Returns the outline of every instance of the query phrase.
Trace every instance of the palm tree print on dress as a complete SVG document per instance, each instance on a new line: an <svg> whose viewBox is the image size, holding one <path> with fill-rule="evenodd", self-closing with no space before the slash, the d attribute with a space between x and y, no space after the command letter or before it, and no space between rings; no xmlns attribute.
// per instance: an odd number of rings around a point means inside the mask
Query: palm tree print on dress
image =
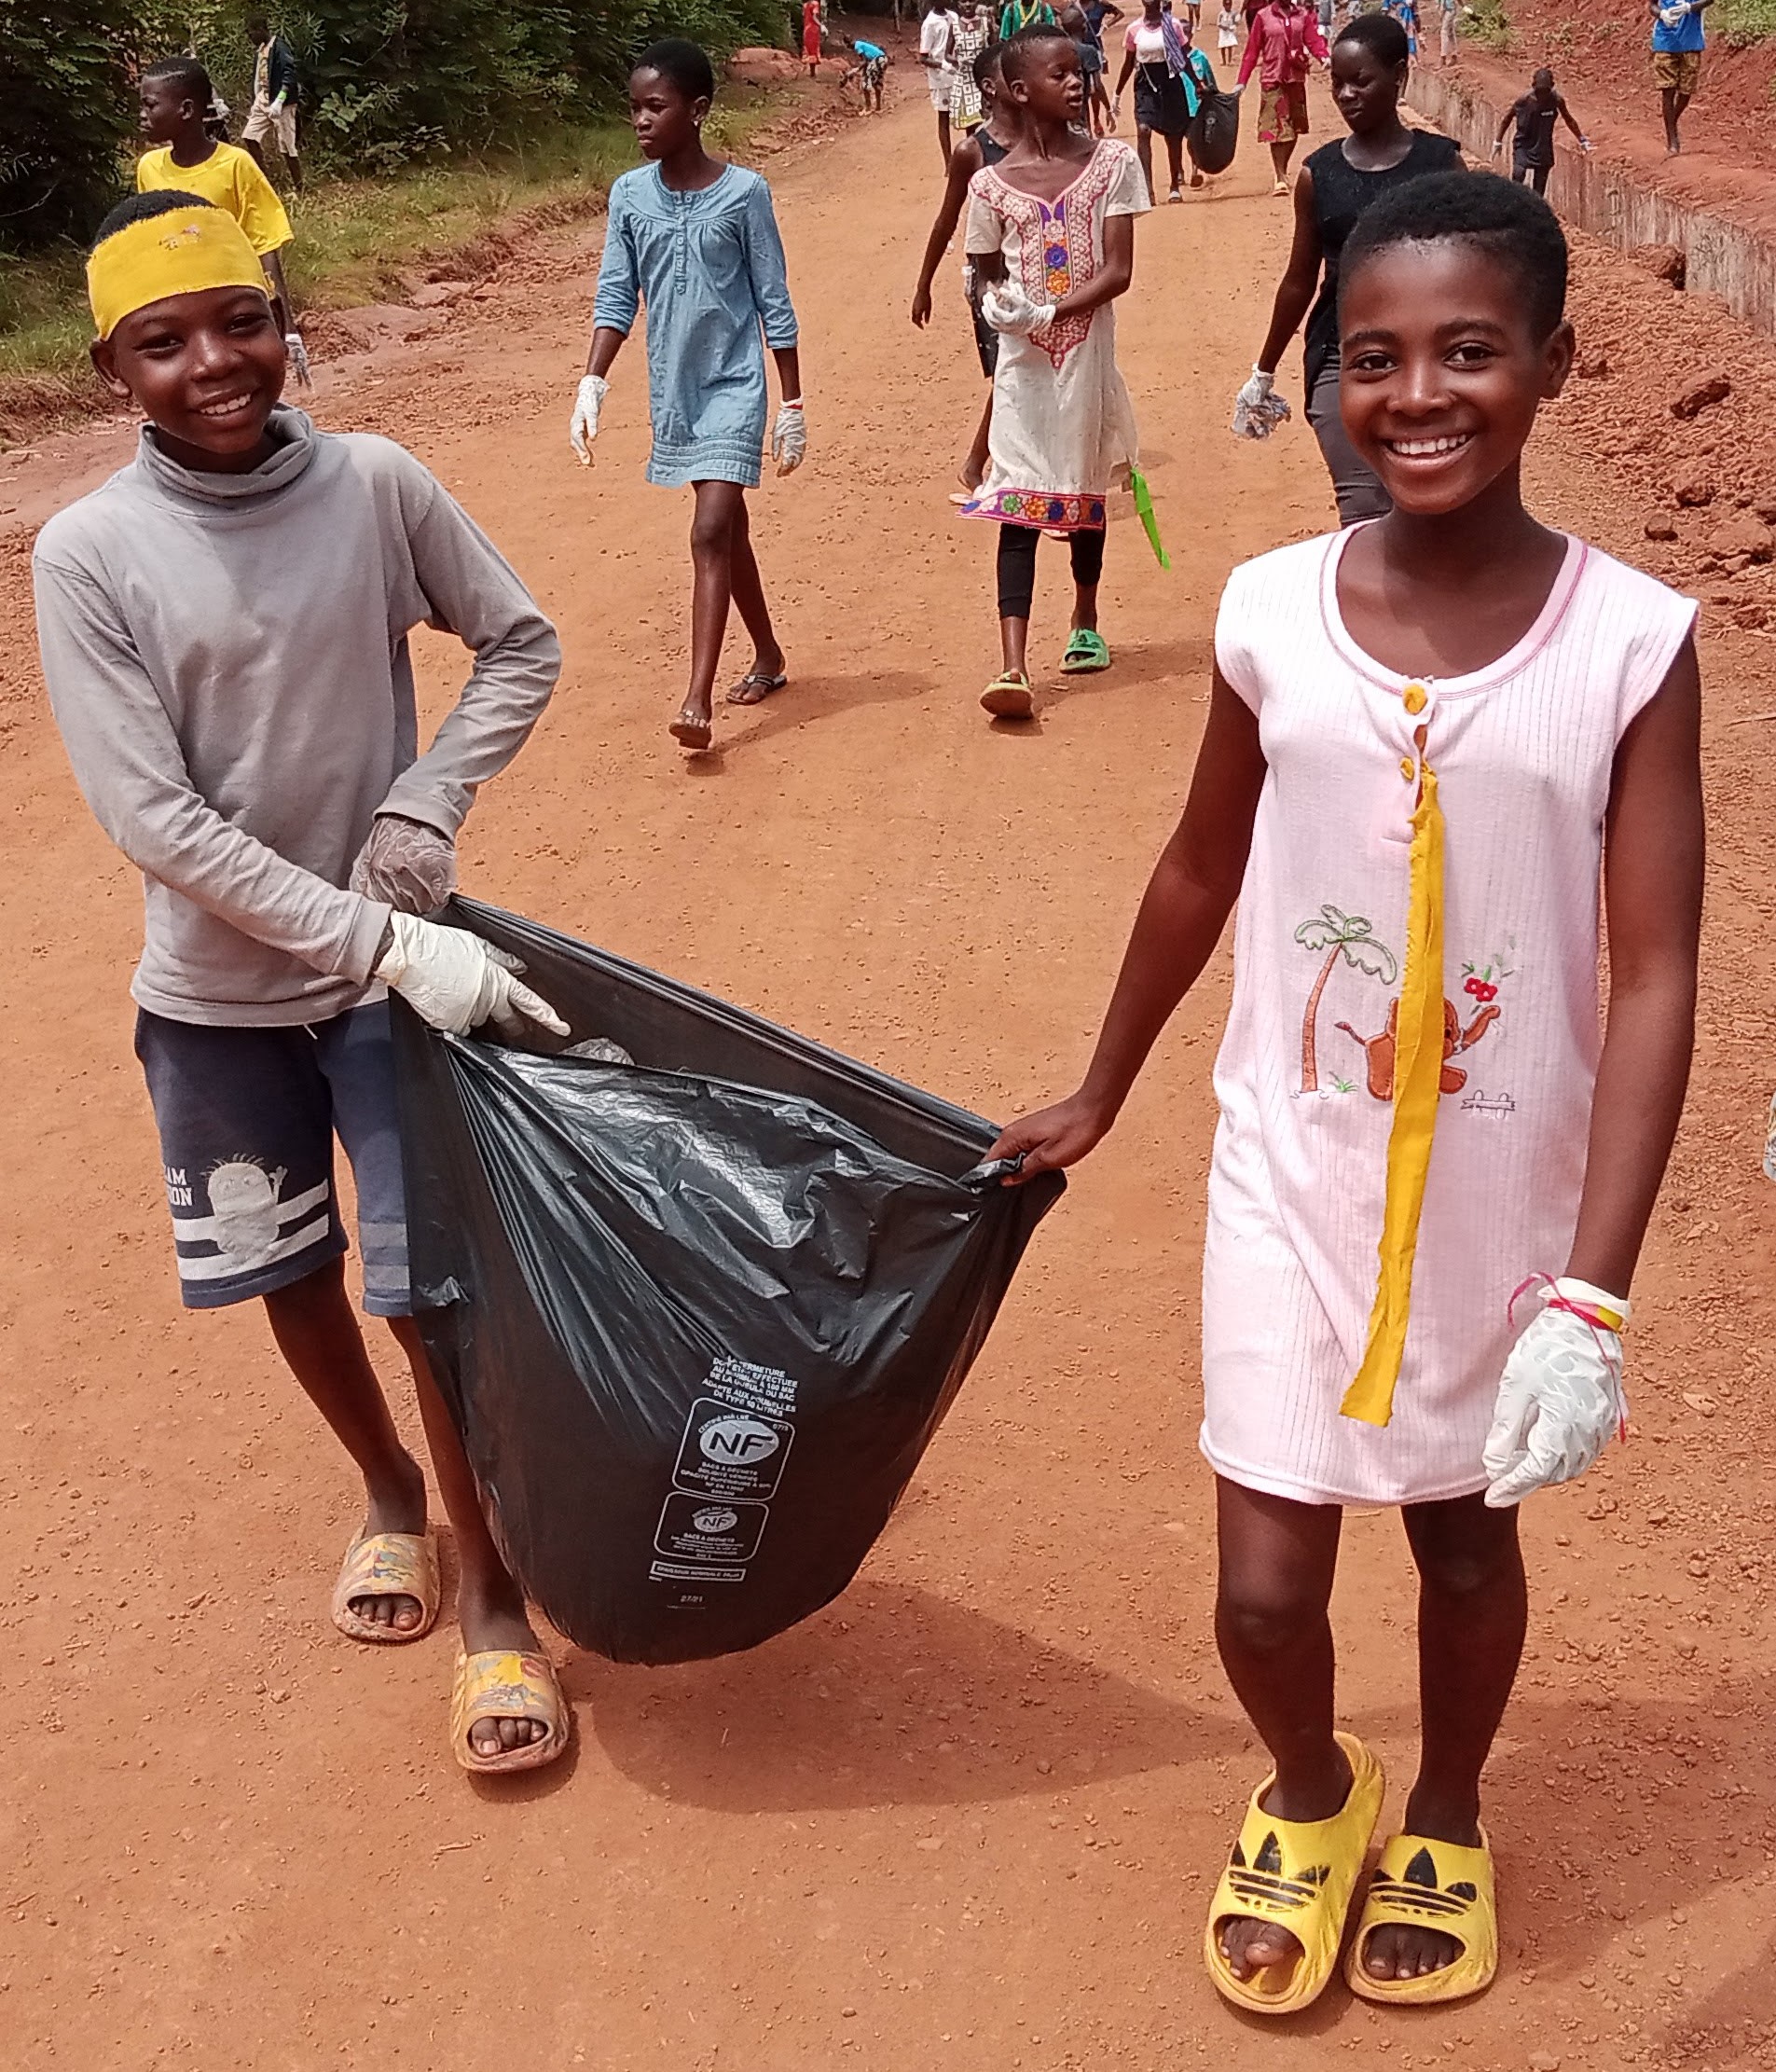
<svg viewBox="0 0 1776 2072"><path fill-rule="evenodd" d="M1322 905L1319 915L1299 925L1293 938L1305 948L1329 952L1307 1000L1303 1021L1301 1093L1314 1094L1319 1090L1315 1021L1326 985L1341 957L1355 969L1380 979L1386 987L1394 984L1399 973L1397 954L1372 936L1372 922L1365 917L1348 915L1329 903ZM1340 1091L1349 1090L1341 1083Z"/></svg>

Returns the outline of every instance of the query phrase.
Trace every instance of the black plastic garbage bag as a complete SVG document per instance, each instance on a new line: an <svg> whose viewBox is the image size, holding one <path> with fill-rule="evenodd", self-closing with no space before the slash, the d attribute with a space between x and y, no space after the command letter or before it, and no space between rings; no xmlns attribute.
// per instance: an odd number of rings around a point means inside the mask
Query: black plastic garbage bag
<svg viewBox="0 0 1776 2072"><path fill-rule="evenodd" d="M1062 1191L1058 1175L1009 1190L970 1175L995 1135L980 1119L693 989L495 909L458 901L448 918L522 957L530 983L571 1022L573 1041L635 1062L543 1055L439 1035L397 1003L395 1021L412 1266L422 1333L504 1551L535 1603L575 1643L615 1660L665 1664L751 1647L811 1613L846 1587L880 1531L982 1345L1033 1227Z"/></svg>
<svg viewBox="0 0 1776 2072"><path fill-rule="evenodd" d="M1222 91L1199 90L1198 111L1186 129L1186 145L1193 164L1205 174L1217 174L1226 170L1233 160L1238 142L1239 98Z"/></svg>

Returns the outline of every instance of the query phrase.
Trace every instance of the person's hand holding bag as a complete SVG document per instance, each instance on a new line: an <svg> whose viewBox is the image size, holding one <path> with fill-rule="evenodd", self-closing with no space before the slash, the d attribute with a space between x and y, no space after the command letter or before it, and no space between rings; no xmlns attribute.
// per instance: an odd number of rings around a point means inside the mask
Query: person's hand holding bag
<svg viewBox="0 0 1776 2072"><path fill-rule="evenodd" d="M1236 396L1232 427L1234 436L1254 439L1267 438L1276 424L1287 420L1292 415L1287 400L1274 393L1274 376L1255 365L1249 378Z"/></svg>
<svg viewBox="0 0 1776 2072"><path fill-rule="evenodd" d="M1598 1459L1612 1435L1624 1428L1627 1413L1620 1333L1629 1319L1630 1303L1575 1278L1561 1278L1543 1290L1543 1306L1521 1335L1506 1362L1481 1460L1489 1478L1484 1500L1492 1508L1508 1508L1538 1489L1580 1476Z"/></svg>
<svg viewBox="0 0 1776 2072"><path fill-rule="evenodd" d="M462 1036L489 1022L507 1042L519 1042L540 1031L564 1037L571 1034L568 1025L546 1001L513 975L522 963L470 933L394 910L374 975L397 992L431 1027Z"/></svg>

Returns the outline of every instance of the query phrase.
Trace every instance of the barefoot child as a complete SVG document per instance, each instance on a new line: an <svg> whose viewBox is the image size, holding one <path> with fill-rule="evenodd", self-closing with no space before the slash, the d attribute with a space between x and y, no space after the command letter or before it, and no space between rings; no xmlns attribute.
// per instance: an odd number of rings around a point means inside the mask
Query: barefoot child
<svg viewBox="0 0 1776 2072"><path fill-rule="evenodd" d="M1062 29L1022 30L1003 46L1001 76L1017 118L1017 138L1004 159L971 177L966 246L982 285L982 311L999 335L985 478L962 515L998 523L998 586L1003 670L982 695L982 705L997 718L1027 719L1035 711L1026 662L1037 544L1044 529L1068 535L1075 587L1072 630L1061 665L1068 674L1102 671L1112 659L1096 626L1108 492L1129 478L1137 449L1132 407L1115 359L1113 302L1133 278L1134 218L1150 206L1137 158L1126 144L1083 132L1084 90L1076 44Z"/></svg>
<svg viewBox="0 0 1776 2072"><path fill-rule="evenodd" d="M206 117L214 94L206 69L194 58L173 55L145 68L139 84L139 131L155 145L137 160L136 182L139 192L172 189L200 197L232 215L259 256L297 385L310 385L307 351L294 322L294 305L282 265L282 252L294 237L287 214L257 159L245 149L210 137Z"/></svg>
<svg viewBox="0 0 1776 2072"><path fill-rule="evenodd" d="M454 836L479 786L511 761L550 697L560 660L556 637L515 574L426 468L385 439L323 433L279 399L286 366L258 257L233 218L199 198L170 190L134 197L107 217L89 263L97 369L114 396L147 418L135 462L44 527L34 552L38 630L49 698L83 794L146 882L146 940L134 980L136 1043L156 1112L185 1305L201 1310L261 1298L282 1357L365 1477L366 1514L335 1587L332 1620L355 1640L417 1641L437 1619L440 1594L421 1470L398 1439L344 1289L345 1236L332 1182L336 1135L354 1169L366 1310L386 1318L410 1365L461 1568L452 1750L470 1770L534 1768L566 1747L567 1705L485 1524L471 1474L413 1324L386 985L437 1028L563 1026L471 935L415 917L440 907L455 885ZM407 633L420 622L455 629L475 654L470 679L429 751L419 756Z"/></svg>
<svg viewBox="0 0 1776 2072"><path fill-rule="evenodd" d="M1003 45L996 44L975 57L974 72L983 107L983 121L953 146L946 170L944 194L927 245L911 311L912 322L921 329L930 321L932 283L958 225L974 173L1003 159L1015 138L1014 112L1004 97L1000 61ZM998 335L981 313L980 286L971 259L964 265L964 289L984 375L991 384L998 361ZM951 500L965 504L979 488L986 467L992 405L990 385L987 401L959 476L967 493Z"/></svg>
<svg viewBox="0 0 1776 2072"><path fill-rule="evenodd" d="M687 751L707 751L712 742L712 696L731 601L755 646L751 669L726 694L731 705L754 705L788 682L750 540L745 490L759 484L768 397L761 335L776 359L782 399L770 439L779 476L797 468L806 452L795 324L769 187L760 174L709 156L699 134L715 91L711 62L695 44L669 38L641 53L629 80L631 117L647 166L624 173L612 186L589 356L572 417L570 436L583 464L589 466L609 373L644 302L654 443L646 478L664 487L693 486L695 501L691 543L694 574L690 687L670 732Z"/></svg>
<svg viewBox="0 0 1776 2072"><path fill-rule="evenodd" d="M1515 1506L1535 1488L1582 1473L1620 1424L1627 1292L1681 1110L1691 1047L1702 856L1694 606L1645 576L1535 522L1521 501L1520 457L1540 404L1559 394L1572 363L1564 239L1545 201L1492 175L1452 173L1409 184L1366 213L1344 250L1341 314L1346 427L1394 501L1385 518L1273 552L1234 572L1221 602L1210 711L1187 808L1149 886L1092 1063L1079 1092L1008 1128L989 1156L1023 1153L1025 1174L1074 1164L1107 1133L1168 1016L1205 967L1237 898L1233 1001L1214 1082L1220 1101L1204 1266L1204 1451L1218 1474L1220 1561L1216 1635L1231 1682L1272 1755L1209 1912L1205 1960L1225 1996L1261 2014L1302 2009L1327 1984L1384 1794L1380 1764L1355 1735L1337 1733L1329 1605L1344 1504L1398 1505L1418 1573L1421 1752L1401 1830L1384 1846L1345 1968L1353 1991L1383 2003L1454 1999L1482 1989L1497 1964L1493 1856L1480 1818L1480 1777L1515 1678L1527 1613ZM1606 904L1611 985L1599 1044L1599 888Z"/></svg>

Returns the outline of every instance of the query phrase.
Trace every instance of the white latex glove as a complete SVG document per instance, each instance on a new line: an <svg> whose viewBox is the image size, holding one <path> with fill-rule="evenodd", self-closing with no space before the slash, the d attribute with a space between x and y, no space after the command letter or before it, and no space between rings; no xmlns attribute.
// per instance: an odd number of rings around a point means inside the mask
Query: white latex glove
<svg viewBox="0 0 1776 2072"><path fill-rule="evenodd" d="M457 889L458 877L455 844L433 827L396 814L379 814L351 871L349 889L362 896L387 904L406 913L430 917L440 911Z"/></svg>
<svg viewBox="0 0 1776 2072"><path fill-rule="evenodd" d="M1019 283L1008 281L996 283L984 292L981 298L982 313L992 327L1001 332L1033 337L1052 323L1055 314L1053 304L1034 301Z"/></svg>
<svg viewBox="0 0 1776 2072"><path fill-rule="evenodd" d="M395 910L391 916L392 946L377 964L373 974L400 995L431 1027L463 1035L488 1022L507 1041L518 1041L539 1029L560 1036L570 1035L570 1029L547 1002L517 980L509 965L517 962L469 933Z"/></svg>
<svg viewBox="0 0 1776 2072"><path fill-rule="evenodd" d="M778 409L771 435L770 449L779 476L786 476L801 465L806 454L806 435L805 410L801 399L784 401Z"/></svg>
<svg viewBox="0 0 1776 2072"><path fill-rule="evenodd" d="M298 332L292 331L284 336L286 362L299 388L306 390L312 387L311 371L305 343Z"/></svg>
<svg viewBox="0 0 1776 2072"><path fill-rule="evenodd" d="M1493 159L1496 159L1501 155L1503 148L1503 137L1495 137L1493 142L1490 154Z"/></svg>
<svg viewBox="0 0 1776 2072"><path fill-rule="evenodd" d="M1627 1411L1620 1332L1558 1305L1565 1302L1628 1319L1630 1303L1575 1279L1562 1278L1543 1292L1544 1307L1522 1333L1507 1360L1481 1460L1490 1479L1484 1499L1491 1508L1511 1507L1537 1489L1577 1477L1589 1469L1625 1422Z"/></svg>
<svg viewBox="0 0 1776 2072"><path fill-rule="evenodd" d="M1250 377L1236 396L1232 427L1234 436L1254 439L1267 438L1276 424L1288 419L1292 413L1287 400L1274 393L1274 377L1255 365Z"/></svg>
<svg viewBox="0 0 1776 2072"><path fill-rule="evenodd" d="M571 444L583 465L590 466L593 459L591 445L597 435L601 404L609 389L609 382L602 377L587 373L579 382L570 432Z"/></svg>
<svg viewBox="0 0 1776 2072"><path fill-rule="evenodd" d="M268 104L268 112L274 117L282 114L285 104L285 95L281 93Z"/></svg>
<svg viewBox="0 0 1776 2072"><path fill-rule="evenodd" d="M1674 4L1661 8L1659 13L1661 23L1669 28L1675 28L1682 22L1690 11L1687 0L1674 0Z"/></svg>

